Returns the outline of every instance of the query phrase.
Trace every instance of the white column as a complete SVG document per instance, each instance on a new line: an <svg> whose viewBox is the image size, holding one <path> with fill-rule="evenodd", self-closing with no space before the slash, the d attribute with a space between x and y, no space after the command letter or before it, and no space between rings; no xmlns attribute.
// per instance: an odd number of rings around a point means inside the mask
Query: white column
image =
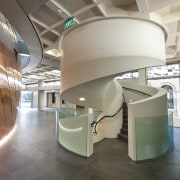
<svg viewBox="0 0 180 180"><path fill-rule="evenodd" d="M56 107L60 107L61 102L60 101L60 93L58 92L56 92Z"/></svg>
<svg viewBox="0 0 180 180"><path fill-rule="evenodd" d="M33 91L32 94L31 107L32 108L38 108L38 91Z"/></svg>
<svg viewBox="0 0 180 180"><path fill-rule="evenodd" d="M139 84L146 85L147 84L146 73L146 69L144 68L139 70L138 71L139 75L138 82Z"/></svg>
<svg viewBox="0 0 180 180"><path fill-rule="evenodd" d="M38 110L42 110L44 106L44 90L39 90L38 91ZM43 85L43 81L39 81L38 84L38 88L41 89L41 88Z"/></svg>

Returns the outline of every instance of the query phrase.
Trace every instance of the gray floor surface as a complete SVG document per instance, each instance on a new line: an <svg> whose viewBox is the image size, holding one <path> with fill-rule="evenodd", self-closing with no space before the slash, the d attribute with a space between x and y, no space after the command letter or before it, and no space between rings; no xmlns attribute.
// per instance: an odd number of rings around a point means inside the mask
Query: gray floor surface
<svg viewBox="0 0 180 180"><path fill-rule="evenodd" d="M127 153L128 149L127 144L116 139L106 139L94 146L94 155L88 159L77 156L68 152L57 145L55 138L55 112L39 111L26 108L21 108L18 113L17 128L12 138L4 145L0 147L0 180L180 180L180 128L174 128L174 139L175 147L173 152L167 156L155 161L143 163L136 163L130 160Z"/></svg>

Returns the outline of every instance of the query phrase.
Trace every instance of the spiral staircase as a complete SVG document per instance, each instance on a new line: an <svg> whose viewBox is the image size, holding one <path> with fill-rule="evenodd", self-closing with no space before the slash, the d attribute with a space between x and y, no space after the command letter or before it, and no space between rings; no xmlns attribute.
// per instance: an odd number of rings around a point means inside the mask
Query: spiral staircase
<svg viewBox="0 0 180 180"><path fill-rule="evenodd" d="M113 18L101 19L88 22L67 30L60 41L60 48L63 54L61 62L62 80L61 91L61 98L69 102L88 108L97 109L102 112L91 124L95 130L93 137L93 143L100 141L105 138L117 138L117 136L128 141L129 157L133 160L137 160L137 149L136 144L137 144L135 127L136 118L152 116L152 114L156 116L167 115L166 96L166 92L165 91L135 83L116 80L117 76L122 73L147 67L161 65L165 63L165 42L167 34L164 28L155 23L145 20L130 18L125 18ZM159 104L161 104L161 109L157 110L159 108ZM83 101L79 100L83 98Z"/></svg>

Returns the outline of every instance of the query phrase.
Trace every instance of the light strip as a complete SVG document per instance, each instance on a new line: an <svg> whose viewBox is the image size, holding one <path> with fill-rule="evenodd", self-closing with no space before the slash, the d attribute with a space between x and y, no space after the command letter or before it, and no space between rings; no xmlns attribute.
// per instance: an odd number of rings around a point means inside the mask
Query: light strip
<svg viewBox="0 0 180 180"><path fill-rule="evenodd" d="M59 127L63 130L67 132L73 133L74 132L78 132L83 130L83 127L82 127L71 129L64 127L60 122L59 120Z"/></svg>
<svg viewBox="0 0 180 180"><path fill-rule="evenodd" d="M11 138L14 133L16 129L16 125L15 125L12 130L8 133L8 135L3 138L0 142L0 146L4 144Z"/></svg>
<svg viewBox="0 0 180 180"><path fill-rule="evenodd" d="M30 54L19 53L20 56L23 56L30 57Z"/></svg>

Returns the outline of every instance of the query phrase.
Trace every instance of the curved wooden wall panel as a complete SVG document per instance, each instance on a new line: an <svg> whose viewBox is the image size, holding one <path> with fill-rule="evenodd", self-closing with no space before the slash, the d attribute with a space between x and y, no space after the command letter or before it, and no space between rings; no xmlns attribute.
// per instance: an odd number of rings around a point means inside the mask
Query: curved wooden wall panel
<svg viewBox="0 0 180 180"><path fill-rule="evenodd" d="M10 132L13 128L15 124L16 120L16 107L18 106L20 94L21 82L21 66L20 59L17 59L18 48L17 43L17 39L14 31L10 24L8 22L0 12L0 140Z"/></svg>

